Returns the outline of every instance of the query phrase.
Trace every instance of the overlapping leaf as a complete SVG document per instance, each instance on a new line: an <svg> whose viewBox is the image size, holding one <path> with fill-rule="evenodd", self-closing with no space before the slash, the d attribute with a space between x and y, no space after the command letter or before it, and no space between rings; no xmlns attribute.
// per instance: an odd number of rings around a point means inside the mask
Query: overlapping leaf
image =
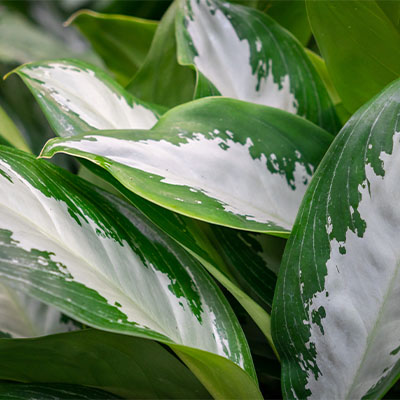
<svg viewBox="0 0 400 400"><path fill-rule="evenodd" d="M155 21L146 20L129 16L108 14L102 14L87 10L83 10L76 13L67 21L67 25L73 23L90 42L97 53L103 60L106 65L114 74L122 85L126 85L137 71L143 63L150 47L157 25Z"/></svg>
<svg viewBox="0 0 400 400"><path fill-rule="evenodd" d="M280 110L225 98L212 98L199 100L176 108L167 113L151 131L120 131L98 132L66 138L57 138L49 141L43 150L42 156L50 157L59 151L86 158L105 168L129 189L147 199L172 210L201 220L241 229L271 233L285 236L290 230L299 205L314 169L330 144L330 135L308 121Z"/></svg>
<svg viewBox="0 0 400 400"><path fill-rule="evenodd" d="M149 340L90 329L80 331L47 336L33 339L9 339L0 341L0 379L24 382L38 383L42 382L91 386L104 390L124 398L147 399L203 399L211 397L195 377L182 363L159 344Z"/></svg>
<svg viewBox="0 0 400 400"><path fill-rule="evenodd" d="M156 32L149 52L142 66L127 87L130 92L144 100L169 107L184 103L193 99L195 84L195 75L193 71L178 64L176 52L177 52L177 45L175 35L175 18L178 6L177 2L173 2L162 18Z"/></svg>
<svg viewBox="0 0 400 400"><path fill-rule="evenodd" d="M397 80L353 116L336 138L312 180L301 207L286 249L279 277L273 312L273 326L274 340L282 356L283 368L283 387L285 398L308 398L312 399L331 398L343 399L380 398L399 376L400 370L400 269L399 236L400 213L398 209L400 169L400 80Z"/></svg>
<svg viewBox="0 0 400 400"><path fill-rule="evenodd" d="M182 64L194 66L198 72L197 96L221 95L247 101L279 108L304 117L333 133L337 133L339 124L333 106L322 82L301 46L294 37L268 16L253 9L216 0L186 0L181 2L181 8L176 20L178 51L178 59Z"/></svg>
<svg viewBox="0 0 400 400"><path fill-rule="evenodd" d="M4 282L63 310L66 314L94 327L163 341L169 344L194 371L213 395L229 396L247 389L255 397L260 396L255 384L255 374L246 341L234 315L220 292L195 260L160 231L135 209L112 195L98 192L94 187L46 163L3 146L1 150L1 247L0 276ZM219 368L228 370L226 377L220 377ZM237 386L232 388L232 376Z"/></svg>
<svg viewBox="0 0 400 400"><path fill-rule="evenodd" d="M94 66L75 60L61 60L28 64L14 70L24 81L38 101L50 124L59 136L69 136L84 131L89 131L95 129L148 129L155 124L158 118L158 112L152 107L136 99L126 91L106 74Z"/></svg>
<svg viewBox="0 0 400 400"><path fill-rule="evenodd" d="M267 337L271 339L270 328L270 318L266 311L259 306L261 305L269 312L272 302L273 290L276 278L274 274L270 272L265 257L260 257L262 252L254 240L249 240L254 245L249 245L249 241L242 238L248 234L226 230L224 235L228 235L232 248L229 254L225 253L224 261L215 249L215 242L208 238L213 236L214 227L204 224L200 226L198 222L164 209L141 198L128 190L109 174L105 171L92 165L86 165L98 175L109 182L121 192L154 223L170 236L192 253L238 300L254 319ZM251 288L250 293L253 299L244 292L234 276L246 277L247 273L247 263L243 263L244 253L251 262L252 271L266 277L262 280L258 280L257 285L243 283L246 288L255 287L255 291ZM64 110L53 98L53 114L48 114L48 118L64 119ZM76 133L83 133L87 128L85 124L79 122L75 124L71 121L73 125L70 130ZM120 121L118 128L125 128L124 121ZM32 88L37 98L41 94L36 89ZM270 238L261 241L278 241ZM55 133L62 135L64 131L62 130ZM205 228L208 233L203 233ZM132 128L136 127L133 122ZM23 67L21 73L25 72ZM46 83L45 76L43 83Z"/></svg>

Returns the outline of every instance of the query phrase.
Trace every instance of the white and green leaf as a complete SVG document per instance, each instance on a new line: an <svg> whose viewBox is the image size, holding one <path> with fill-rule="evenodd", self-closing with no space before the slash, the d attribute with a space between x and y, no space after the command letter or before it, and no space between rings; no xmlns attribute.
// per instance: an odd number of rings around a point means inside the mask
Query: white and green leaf
<svg viewBox="0 0 400 400"><path fill-rule="evenodd" d="M217 0L182 0L176 20L176 31L178 47L178 59L181 64L193 66L198 72L197 97L220 95L278 108L304 117L336 135L339 128L339 123L329 96L321 80L300 44L293 36L270 17L254 9Z"/></svg>
<svg viewBox="0 0 400 400"><path fill-rule="evenodd" d="M397 202L400 197L400 80L397 80L355 113L336 138L314 176L307 191L286 249L278 280L273 312L273 328L274 340L281 355L283 370L283 387L285 398L324 398L353 399L382 397L400 375L400 254L399 250L400 230L400 213Z"/></svg>
<svg viewBox="0 0 400 400"><path fill-rule="evenodd" d="M1 192L0 223L2 259L0 263L0 277L4 283L55 306L77 320L100 329L160 340L172 347L192 369L211 393L220 396L231 396L237 392L250 391L256 398L260 396L256 383L254 369L245 337L231 309L219 290L197 262L157 228L132 206L47 163L3 146L0 153L0 184ZM230 371L225 378L217 371L221 368ZM232 380L238 383L236 388L232 386Z"/></svg>
<svg viewBox="0 0 400 400"><path fill-rule="evenodd" d="M98 68L77 60L59 60L27 64L13 71L20 76L31 91L41 107L54 131L60 136L69 136L95 129L149 129L157 122L159 115L155 108L134 98L131 94L126 91L109 76Z"/></svg>
<svg viewBox="0 0 400 400"><path fill-rule="evenodd" d="M303 119L278 109L218 97L198 100L176 108L167 113L152 130L94 132L67 138L57 138L48 142L42 152L42 156L50 157L59 152L70 154L87 159L103 167L130 190L153 202L176 212L205 221L240 229L262 232L286 236L291 229L298 208L314 169L318 164L330 144L331 136L325 131Z"/></svg>

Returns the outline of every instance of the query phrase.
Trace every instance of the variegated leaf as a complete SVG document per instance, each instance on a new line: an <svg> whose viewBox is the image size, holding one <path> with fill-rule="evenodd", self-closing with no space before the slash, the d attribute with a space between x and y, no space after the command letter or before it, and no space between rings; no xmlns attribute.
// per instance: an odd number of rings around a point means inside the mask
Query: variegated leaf
<svg viewBox="0 0 400 400"><path fill-rule="evenodd" d="M43 161L2 146L0 154L0 205L1 250L0 275L3 282L58 307L67 314L84 323L101 329L155 339L169 344L196 373L211 393L229 397L238 391L246 390L259 397L253 365L245 337L231 309L219 290L197 262L130 205ZM229 372L222 378L218 372L222 364ZM234 375L238 386L233 388L230 381Z"/></svg>
<svg viewBox="0 0 400 400"><path fill-rule="evenodd" d="M398 205L400 194L400 80L397 80L370 102L357 111L336 138L314 176L307 191L286 249L279 277L273 312L273 326L274 340L281 354L283 366L283 386L285 398L342 399L381 398L399 376L400 368L400 213Z"/></svg>
<svg viewBox="0 0 400 400"><path fill-rule="evenodd" d="M94 132L69 138L57 138L49 141L43 149L42 156L49 157L61 152L85 158L105 168L130 190L149 200L179 213L205 221L240 229L264 232L286 237L291 228L299 205L312 174L331 142L331 135L306 120L277 109L225 98L199 99L176 108L167 113L151 131L124 131Z"/></svg>
<svg viewBox="0 0 400 400"><path fill-rule="evenodd" d="M154 108L136 99L106 74L98 68L77 60L59 60L53 61L33 63L24 65L14 71L22 78L37 100L52 127L59 136L69 136L95 129L149 129L157 122L159 114Z"/></svg>
<svg viewBox="0 0 400 400"><path fill-rule="evenodd" d="M217 0L183 0L176 21L178 48L178 60L185 65L192 65L198 72L197 96L221 95L247 101L279 108L304 117L336 135L339 125L333 105L321 80L300 44L294 37L271 18L254 9Z"/></svg>

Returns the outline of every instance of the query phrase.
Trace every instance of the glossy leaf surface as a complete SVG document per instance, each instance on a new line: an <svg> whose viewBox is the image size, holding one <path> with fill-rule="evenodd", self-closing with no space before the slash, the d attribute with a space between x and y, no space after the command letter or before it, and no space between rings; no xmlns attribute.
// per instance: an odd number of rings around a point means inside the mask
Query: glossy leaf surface
<svg viewBox="0 0 400 400"><path fill-rule="evenodd" d="M103 14L87 10L76 12L67 22L67 24L74 24L80 31L90 42L97 53L103 60L106 65L114 74L119 82L125 86L131 79L143 63L150 47L155 32L157 27L157 22L123 15Z"/></svg>
<svg viewBox="0 0 400 400"><path fill-rule="evenodd" d="M176 108L167 113L151 131L122 131L98 132L66 138L57 138L49 141L43 149L42 156L51 157L59 151L88 159L105 168L129 189L145 198L174 211L202 220L235 228L276 234L285 236L291 229L297 210L313 171L330 144L331 136L308 121L280 110L224 98L201 99Z"/></svg>
<svg viewBox="0 0 400 400"><path fill-rule="evenodd" d="M147 129L154 125L158 118L158 113L151 107L137 100L100 69L85 63L75 60L60 60L27 64L15 70L32 92L40 105L50 124L59 136L70 136L78 133L95 129Z"/></svg>
<svg viewBox="0 0 400 400"><path fill-rule="evenodd" d="M14 381L38 383L40 382L70 384L76 384L95 387L125 398L152 399L164 399L168 398L187 399L202 399L209 398L209 394L190 371L175 357L160 345L150 340L89 329L81 331L48 336L32 339L9 339L0 341L0 378Z"/></svg>
<svg viewBox="0 0 400 400"><path fill-rule="evenodd" d="M76 329L72 323L56 309L22 293L20 293L5 285L0 282L0 336L18 338L29 337L33 337L62 332L70 331Z"/></svg>
<svg viewBox="0 0 400 400"><path fill-rule="evenodd" d="M54 385L44 384L21 384L0 382L0 395L3 400L60 400L64 399L79 400L91 400L96 399L113 400L119 398L103 391L82 386L74 385L52 384Z"/></svg>
<svg viewBox="0 0 400 400"><path fill-rule="evenodd" d="M109 194L101 193L93 186L57 168L4 146L1 150L1 189L2 193L1 230L1 249L5 258L0 264L0 274L4 282L59 308L79 321L98 328L163 341L182 354L209 390L226 396L239 390L221 382L210 365L223 363L239 381L246 381L245 389L258 396L252 362L244 335L231 309L221 293L195 260L166 236L130 205Z"/></svg>
<svg viewBox="0 0 400 400"><path fill-rule="evenodd" d="M182 64L194 66L198 72L197 97L222 94L221 95L282 109L304 117L333 133L337 133L338 127L336 114L322 81L297 40L271 18L257 10L216 0L208 1L186 0L181 2L181 8L176 20L178 48L178 59Z"/></svg>
<svg viewBox="0 0 400 400"><path fill-rule="evenodd" d="M400 76L400 33L385 14L375 1L367 1L357 0L341 2L333 1L306 0L307 9L311 25L320 50L326 62L328 70L338 92L346 108L352 113L359 107L380 91L389 83Z"/></svg>
<svg viewBox="0 0 400 400"><path fill-rule="evenodd" d="M283 251L285 240L268 235L246 232L205 223L173 212L148 201L132 192L124 186L108 172L94 164L81 160L96 178L120 193L162 230L193 255L236 299L244 308L255 322L273 347L270 326L270 312L272 305L272 299L275 287L276 277ZM220 246L217 240L226 240ZM256 279L257 275L263 279Z"/></svg>
<svg viewBox="0 0 400 400"><path fill-rule="evenodd" d="M171 107L193 100L195 84L195 74L190 68L186 68L178 64L177 57L177 45L175 35L175 18L178 5L176 1L171 5L160 22L150 49L148 54L141 68L133 78L127 88L133 94L146 101Z"/></svg>
<svg viewBox="0 0 400 400"><path fill-rule="evenodd" d="M197 222L164 209L141 198L128 190L114 178L102 169L93 169L94 164L91 169L114 186L118 186L118 190L124 194L129 200L166 233L192 253L238 300L255 320L267 337L271 339L269 315L254 300L261 301L262 306L266 305L266 310L270 311L276 276L267 272L266 261L256 253L252 254L252 248L239 237L241 233L229 232L230 242L234 244L235 251L225 255L230 259L225 261L218 255L214 245L207 236L213 235L209 231L206 235ZM252 268L259 271L262 276L266 272L269 278L258 282L257 296L252 299L244 293L241 287L236 281L232 274L246 275L246 265L243 261L243 253L252 261ZM49 119L64 120L64 111L59 103L53 101L53 114L47 114ZM72 126L71 131L76 133L85 132L86 126L82 120L75 123L71 120ZM117 129L126 127L123 120L117 122ZM230 266L231 274L226 267L227 262Z"/></svg>
<svg viewBox="0 0 400 400"><path fill-rule="evenodd" d="M400 319L399 308L400 292L399 231L400 215L396 200L400 198L398 182L400 178L400 81L397 80L374 99L358 110L341 131L321 163L307 191L286 249L279 277L273 312L273 327L274 339L283 361L283 387L285 398L338 398L342 399L379 398L386 392L399 375L400 355Z"/></svg>

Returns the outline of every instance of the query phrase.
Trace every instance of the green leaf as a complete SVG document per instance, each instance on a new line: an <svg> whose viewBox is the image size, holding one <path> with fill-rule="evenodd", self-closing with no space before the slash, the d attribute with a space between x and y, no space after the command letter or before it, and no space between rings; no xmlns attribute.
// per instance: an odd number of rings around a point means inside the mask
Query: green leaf
<svg viewBox="0 0 400 400"><path fill-rule="evenodd" d="M99 390L76 385L54 384L51 385L47 384L21 384L0 382L0 395L3 400L53 400L69 399L76 400L105 399L103 400L117 399L116 395L112 397L109 393Z"/></svg>
<svg viewBox="0 0 400 400"><path fill-rule="evenodd" d="M104 186L120 193L162 230L194 256L236 299L244 308L256 323L274 349L270 327L270 313L276 278L276 273L279 267L285 240L268 235L246 232L205 223L173 212L148 201L132 192L124 186L108 172L94 164L82 159L81 161L97 178L102 180ZM226 241L219 245L222 240Z"/></svg>
<svg viewBox="0 0 400 400"><path fill-rule="evenodd" d="M400 3L396 0L377 0L377 3L379 6L397 29L400 30Z"/></svg>
<svg viewBox="0 0 400 400"><path fill-rule="evenodd" d="M58 310L22 293L20 293L0 283L0 333L8 337L18 338L27 337L35 337L55 333L64 332L76 329L71 321L65 318Z"/></svg>
<svg viewBox="0 0 400 400"><path fill-rule="evenodd" d="M333 105L319 76L301 46L295 38L271 18L257 10L216 0L205 1L191 0L183 0L176 21L178 52L178 59L181 64L191 66L198 71L197 97L222 94L220 95L283 109L306 118L332 133L336 134L340 127Z"/></svg>
<svg viewBox="0 0 400 400"><path fill-rule="evenodd" d="M158 112L152 107L136 99L106 74L98 68L76 60L60 60L27 64L14 70L23 80L32 92L41 107L54 131L61 136L69 136L95 129L148 129L155 124L158 118Z"/></svg>
<svg viewBox="0 0 400 400"><path fill-rule="evenodd" d="M148 399L202 399L209 398L209 394L191 372L175 357L159 344L150 340L89 329L86 330L42 337L33 339L17 339L0 340L0 378L14 381L38 383L42 382L85 385L105 390L125 398Z"/></svg>
<svg viewBox="0 0 400 400"><path fill-rule="evenodd" d="M223 295L195 259L159 230L138 211L127 203L50 164L3 146L0 152L1 181L0 242L3 255L0 265L0 273L4 283L55 306L78 321L100 329L158 340L167 344L182 356L212 395L223 397L243 396L247 391L256 398L260 396L256 383L255 373L247 343L239 324ZM229 371L223 381L214 367Z"/></svg>
<svg viewBox="0 0 400 400"><path fill-rule="evenodd" d="M198 100L178 107L165 114L151 131L109 131L97 132L66 138L57 138L49 141L43 149L42 156L50 157L59 152L85 158L103 167L130 190L151 201L178 213L202 220L239 229L263 232L286 237L291 229L297 210L313 171L326 151L331 141L330 135L308 121L278 109L218 97Z"/></svg>
<svg viewBox="0 0 400 400"><path fill-rule="evenodd" d="M389 83L400 76L400 34L375 1L352 0L343 2L331 1L307 0L306 4L311 26L335 87L349 112L353 112L381 90Z"/></svg>
<svg viewBox="0 0 400 400"><path fill-rule="evenodd" d="M3 8L0 15L0 61L9 64L17 64L24 63L51 58L72 57L78 57L94 63L99 62L96 56L85 48L84 54L68 47L67 43L59 39L33 24L26 18L16 13Z"/></svg>
<svg viewBox="0 0 400 400"><path fill-rule="evenodd" d="M167 11L160 22L150 49L145 61L141 68L133 78L127 88L132 93L136 96L146 101L171 107L184 103L193 99L195 83L195 75L193 71L178 64L177 59L177 46L175 36L175 17L178 3L174 2Z"/></svg>
<svg viewBox="0 0 400 400"><path fill-rule="evenodd" d="M22 134L11 119L0 105L0 137L4 138L8 142L15 147L25 151L30 152L29 146L27 144Z"/></svg>
<svg viewBox="0 0 400 400"><path fill-rule="evenodd" d="M230 233L230 243L236 243L235 248L236 252L228 255L229 260L223 261L211 242L207 237L213 233L204 234L198 224L190 219L173 213L167 210L162 210L158 207L133 194L123 186L119 184L118 190L124 194L129 200L166 233L192 253L241 303L255 320L263 332L272 342L270 330L270 316L257 304L243 292L233 275L247 276L246 263L242 263L242 254L252 260L252 266L254 270L258 269L259 274L267 278L257 285L257 296L253 297L257 302L261 300L262 306L267 305L266 310L270 310L276 276L265 272L267 267L264 259L257 254L259 249L254 252L249 248L248 241L244 243L240 233ZM46 107L53 109L51 113L46 114L50 121L66 121L65 111L54 96L54 89L48 92L52 97L53 104ZM75 133L84 132L87 125L78 120L76 124L72 119L69 131ZM118 186L118 181L113 178L100 168L100 175L98 170L92 171L106 180L114 186ZM118 128L127 128L122 118L116 121ZM41 101L40 93L33 89L35 96ZM231 273L226 267L226 263L230 264ZM62 135L64 130L60 129L58 133ZM73 118L79 118L79 114L75 114ZM244 285L249 288L254 284ZM60 84L63 81L60 76ZM47 81L41 81L46 85ZM133 120L132 129L135 126ZM98 183L98 180L91 182Z"/></svg>
<svg viewBox="0 0 400 400"><path fill-rule="evenodd" d="M400 195L398 182L400 178L400 80L397 80L371 101L358 110L341 131L323 159L308 188L286 249L279 275L272 318L274 339L282 358L284 398L327 398L344 399L381 398L399 376L400 364L400 316L398 310L400 290L399 235L400 212L396 201Z"/></svg>
<svg viewBox="0 0 400 400"><path fill-rule="evenodd" d="M157 27L157 22L123 15L102 14L87 10L81 10L71 16L66 25L74 24L80 31L90 42L94 49L117 79L124 86L128 83L143 63L150 47L155 32Z"/></svg>
<svg viewBox="0 0 400 400"><path fill-rule="evenodd" d="M279 0L269 0L264 6L268 15L278 22L281 25L288 30L305 46L306 46L311 37L311 28L309 24L305 4L305 0L287 0L283 1Z"/></svg>

